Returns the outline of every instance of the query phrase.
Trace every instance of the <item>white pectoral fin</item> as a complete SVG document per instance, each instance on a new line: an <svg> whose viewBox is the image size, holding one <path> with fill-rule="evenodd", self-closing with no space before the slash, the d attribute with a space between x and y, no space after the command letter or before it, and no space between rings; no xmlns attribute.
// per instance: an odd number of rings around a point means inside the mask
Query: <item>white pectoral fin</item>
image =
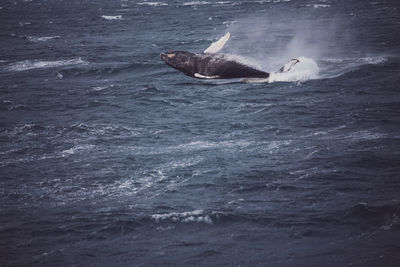
<svg viewBox="0 0 400 267"><path fill-rule="evenodd" d="M216 53L220 51L224 46L229 39L230 38L230 34L228 31L226 34L217 41L212 43L204 52L205 53Z"/></svg>
<svg viewBox="0 0 400 267"><path fill-rule="evenodd" d="M278 73L285 73L291 71L295 65L299 62L301 62L297 59L292 59L277 71L275 72Z"/></svg>
<svg viewBox="0 0 400 267"><path fill-rule="evenodd" d="M215 75L217 76L205 76L198 73L196 73L195 72L194 77L202 79L217 79L221 76Z"/></svg>

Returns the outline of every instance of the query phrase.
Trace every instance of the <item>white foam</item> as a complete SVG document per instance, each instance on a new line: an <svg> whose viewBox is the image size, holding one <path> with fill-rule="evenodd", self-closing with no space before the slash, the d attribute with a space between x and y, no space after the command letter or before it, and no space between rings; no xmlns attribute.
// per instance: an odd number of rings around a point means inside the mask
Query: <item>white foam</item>
<svg viewBox="0 0 400 267"><path fill-rule="evenodd" d="M299 62L289 71L284 73L274 72L270 73L270 77L268 79L268 83L283 81L291 82L296 81L303 81L317 78L319 73L319 68L316 62L312 59L303 57L298 58Z"/></svg>
<svg viewBox="0 0 400 267"><path fill-rule="evenodd" d="M85 145L79 145L63 151L62 150L61 154L63 157L74 154L78 152L82 152L90 150L94 148L96 146L87 144Z"/></svg>
<svg viewBox="0 0 400 267"><path fill-rule="evenodd" d="M313 7L316 8L326 8L331 6L328 4L314 4Z"/></svg>
<svg viewBox="0 0 400 267"><path fill-rule="evenodd" d="M28 108L28 106L23 104L15 104L17 105L13 105L8 108L8 110L11 110L24 109Z"/></svg>
<svg viewBox="0 0 400 267"><path fill-rule="evenodd" d="M189 6L204 5L211 4L211 2L203 1L193 1L191 2L187 2L183 3L183 6Z"/></svg>
<svg viewBox="0 0 400 267"><path fill-rule="evenodd" d="M48 68L64 66L69 65L86 64L88 63L80 58L76 58L78 59L60 60L55 61L33 60L27 60L13 63L9 65L5 68L5 70L12 71L22 71L34 69Z"/></svg>
<svg viewBox="0 0 400 267"><path fill-rule="evenodd" d="M211 148L218 148L222 149L226 148L245 147L246 147L252 144L253 143L246 140L228 140L226 141L218 142L198 141L194 141L189 143L178 145L176 148L179 150L183 149L186 150L199 150Z"/></svg>
<svg viewBox="0 0 400 267"><path fill-rule="evenodd" d="M387 58L382 56L379 56L375 57L365 57L360 59L364 62L366 63L364 64L381 64L387 61Z"/></svg>
<svg viewBox="0 0 400 267"><path fill-rule="evenodd" d="M39 42L48 41L48 40L61 38L61 37L57 35L58 36L50 36L40 37L28 36L27 39L32 42Z"/></svg>
<svg viewBox="0 0 400 267"><path fill-rule="evenodd" d="M96 86L98 87L93 87L92 90L95 91L101 91L109 87L107 86Z"/></svg>
<svg viewBox="0 0 400 267"><path fill-rule="evenodd" d="M323 71L321 71L321 76L330 78L337 77L346 73L350 71L353 71L364 65L377 65L385 63L389 58L382 56L376 56L374 57L348 58L325 58L320 60L322 67Z"/></svg>
<svg viewBox="0 0 400 267"><path fill-rule="evenodd" d="M168 4L163 2L141 2L136 4L141 5L142 5L155 6L153 7L158 6L168 6Z"/></svg>
<svg viewBox="0 0 400 267"><path fill-rule="evenodd" d="M348 138L349 138L357 140L373 140L382 138L386 137L385 134L381 133L379 133L367 130L364 130L360 131L354 132L347 136L345 137Z"/></svg>
<svg viewBox="0 0 400 267"><path fill-rule="evenodd" d="M233 24L235 24L239 21L235 20L228 20L230 21L225 21L221 24L229 26Z"/></svg>
<svg viewBox="0 0 400 267"><path fill-rule="evenodd" d="M101 17L107 20L120 20L122 19L122 15L117 15L113 16L109 15L102 15Z"/></svg>
<svg viewBox="0 0 400 267"><path fill-rule="evenodd" d="M197 210L193 211L185 212L180 213L174 212L163 214L155 214L150 217L153 219L157 222L167 221L180 222L187 223L194 222L198 222L212 224L213 222L210 216L206 214L205 214L204 210Z"/></svg>

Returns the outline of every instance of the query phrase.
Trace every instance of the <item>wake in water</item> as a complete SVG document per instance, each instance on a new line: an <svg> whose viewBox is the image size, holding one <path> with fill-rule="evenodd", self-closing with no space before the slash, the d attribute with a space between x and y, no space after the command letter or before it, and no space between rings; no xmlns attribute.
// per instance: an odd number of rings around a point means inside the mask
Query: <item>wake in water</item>
<svg viewBox="0 0 400 267"><path fill-rule="evenodd" d="M66 60L56 60L52 61L44 60L29 60L21 61L9 64L5 69L7 71L23 71L35 69L51 68L64 66L73 65L87 64L87 62L83 60L79 57L79 58L70 59Z"/></svg>

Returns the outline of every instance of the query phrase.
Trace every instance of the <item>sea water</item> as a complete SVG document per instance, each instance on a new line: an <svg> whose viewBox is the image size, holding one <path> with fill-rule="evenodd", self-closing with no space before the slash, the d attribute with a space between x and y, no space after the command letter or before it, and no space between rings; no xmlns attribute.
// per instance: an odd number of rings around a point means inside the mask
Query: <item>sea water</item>
<svg viewBox="0 0 400 267"><path fill-rule="evenodd" d="M400 14L398 1L381 0L375 1L292 0L262 1L132 1L83 0L79 1L5 0L0 6L0 266L400 266L400 208L400 38L398 34ZM199 53L227 32L231 32L231 38L221 52L239 58L267 72L274 72L290 60L301 57L306 64L287 75L264 83L244 83L239 80L201 80L188 77L166 65L159 56L163 51L182 50Z"/></svg>

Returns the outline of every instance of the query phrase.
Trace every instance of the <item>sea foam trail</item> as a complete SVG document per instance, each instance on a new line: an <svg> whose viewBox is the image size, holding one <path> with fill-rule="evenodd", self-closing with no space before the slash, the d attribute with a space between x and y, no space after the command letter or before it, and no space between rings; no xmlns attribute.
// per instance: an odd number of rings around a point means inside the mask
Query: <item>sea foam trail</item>
<svg viewBox="0 0 400 267"><path fill-rule="evenodd" d="M61 60L52 61L36 60L29 60L21 61L9 64L5 69L7 71L22 71L34 69L48 68L64 66L69 65L86 64L88 63L80 58L75 58L77 59Z"/></svg>

